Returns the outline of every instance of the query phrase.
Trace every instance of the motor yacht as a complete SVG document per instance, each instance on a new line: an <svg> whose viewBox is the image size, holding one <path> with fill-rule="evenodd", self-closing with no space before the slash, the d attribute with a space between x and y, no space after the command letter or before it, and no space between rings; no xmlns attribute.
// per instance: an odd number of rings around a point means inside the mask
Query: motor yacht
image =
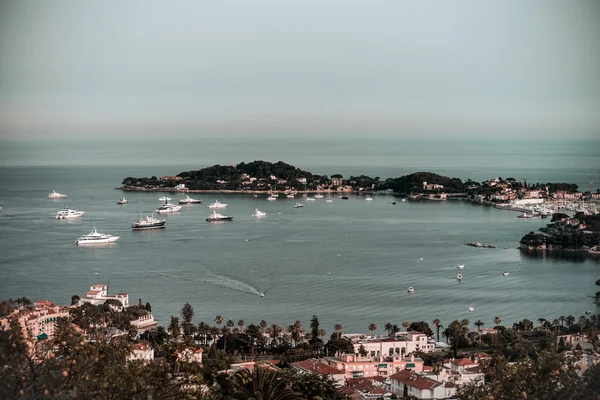
<svg viewBox="0 0 600 400"><path fill-rule="evenodd" d="M460 264L456 267L459 269L464 269L465 267L465 265L464 264Z"/></svg>
<svg viewBox="0 0 600 400"><path fill-rule="evenodd" d="M317 194L316 195L315 193L314 198L322 198L325 196L319 193Z"/></svg>
<svg viewBox="0 0 600 400"><path fill-rule="evenodd" d="M473 311L475 310L474 307L469 307L468 309L469 313L475 312Z"/></svg>
<svg viewBox="0 0 600 400"><path fill-rule="evenodd" d="M503 276L508 276L511 274L508 272L503 272Z"/></svg>
<svg viewBox="0 0 600 400"><path fill-rule="evenodd" d="M226 204L220 203L217 199L216 201L208 206L207 207L212 209L223 208L224 208L228 205Z"/></svg>
<svg viewBox="0 0 600 400"><path fill-rule="evenodd" d="M462 274L458 274L456 278L458 281L461 281L463 278Z"/></svg>
<svg viewBox="0 0 600 400"><path fill-rule="evenodd" d="M374 199L371 197L367 197L366 196L365 201L371 201Z"/></svg>
<svg viewBox="0 0 600 400"><path fill-rule="evenodd" d="M82 245L86 245L103 244L116 242L119 238L119 236L114 236L107 234L97 232L96 228L94 225L92 232L88 234L84 235L76 240L73 244Z"/></svg>
<svg viewBox="0 0 600 400"><path fill-rule="evenodd" d="M189 195L186 195L186 198L182 199L179 200L179 204L198 204L202 203L202 200L194 199L189 197Z"/></svg>
<svg viewBox="0 0 600 400"><path fill-rule="evenodd" d="M414 288L412 287L408 287L408 289L407 289L409 293L414 293Z"/></svg>
<svg viewBox="0 0 600 400"><path fill-rule="evenodd" d="M220 214L215 211L217 210L213 210L213 213L205 220L208 222L217 222L228 221L232 221L233 216L225 216Z"/></svg>
<svg viewBox="0 0 600 400"><path fill-rule="evenodd" d="M315 198L307 197L306 196L305 201L316 201L316 200Z"/></svg>
<svg viewBox="0 0 600 400"><path fill-rule="evenodd" d="M287 193L286 197L291 199L295 198L295 195L292 193L288 194Z"/></svg>
<svg viewBox="0 0 600 400"><path fill-rule="evenodd" d="M262 217L266 216L266 212L262 212L257 209L255 209L255 213L251 215L254 217Z"/></svg>
<svg viewBox="0 0 600 400"><path fill-rule="evenodd" d="M295 203L294 208L299 208L303 207L303 204L301 203Z"/></svg>
<svg viewBox="0 0 600 400"><path fill-rule="evenodd" d="M66 198L67 196L66 194L62 194L57 192L53 190L53 192L47 195L47 198L53 199L62 198Z"/></svg>
<svg viewBox="0 0 600 400"><path fill-rule="evenodd" d="M85 212L76 210L69 209L65 206L63 209L58 212L57 213L55 217L57 219L68 219L77 218L83 216Z"/></svg>
<svg viewBox="0 0 600 400"><path fill-rule="evenodd" d="M267 198L268 201L273 201L277 200L277 196L276 196L272 194L268 197Z"/></svg>
<svg viewBox="0 0 600 400"><path fill-rule="evenodd" d="M142 219L140 214L140 219L135 222L132 226L132 230L142 230L159 229L165 227L166 219L162 220L158 219L153 216L148 216L144 219Z"/></svg>
<svg viewBox="0 0 600 400"><path fill-rule="evenodd" d="M127 204L128 201L127 201L125 197L123 197L116 202L119 205L123 205Z"/></svg>
<svg viewBox="0 0 600 400"><path fill-rule="evenodd" d="M171 213L178 212L181 210L182 206L177 205L170 203L167 201L154 211L159 214L166 213Z"/></svg>
<svg viewBox="0 0 600 400"><path fill-rule="evenodd" d="M350 198L346 195L342 195L340 198L343 200L347 200Z"/></svg>
<svg viewBox="0 0 600 400"><path fill-rule="evenodd" d="M158 199L158 200L163 202L167 202L172 200L173 199L166 196L163 196Z"/></svg>
<svg viewBox="0 0 600 400"><path fill-rule="evenodd" d="M333 199L329 198L330 199L326 199L327 204L328 203L332 203L333 201Z"/></svg>

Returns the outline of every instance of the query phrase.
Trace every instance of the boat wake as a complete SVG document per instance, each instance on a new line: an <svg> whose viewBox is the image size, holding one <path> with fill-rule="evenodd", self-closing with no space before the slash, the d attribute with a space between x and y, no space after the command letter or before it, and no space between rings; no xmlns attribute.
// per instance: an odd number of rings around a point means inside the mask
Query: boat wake
<svg viewBox="0 0 600 400"><path fill-rule="evenodd" d="M254 286L248 283L242 281L233 277L218 273L209 269L209 276L205 280L206 283L245 293L253 294L259 296L264 295L264 293Z"/></svg>

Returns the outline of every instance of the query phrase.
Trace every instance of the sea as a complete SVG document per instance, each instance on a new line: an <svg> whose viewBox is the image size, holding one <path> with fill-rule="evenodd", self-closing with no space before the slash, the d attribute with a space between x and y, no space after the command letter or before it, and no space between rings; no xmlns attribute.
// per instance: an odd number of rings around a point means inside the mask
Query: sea
<svg viewBox="0 0 600 400"><path fill-rule="evenodd" d="M134 141L130 140L2 142L0 164L0 300L25 296L34 301L46 299L58 304L69 304L72 294L83 296L92 284L109 284L109 293L128 292L131 303L150 302L155 316L165 326L187 301L195 308L194 321L211 323L218 314L226 320L244 320L246 325L264 320L287 326L299 320L308 328L312 315L317 315L323 328L330 334L339 323L345 332L368 332L369 323L376 323L380 334L387 322L400 325L405 321L441 319L443 326L455 319L481 320L489 327L497 315L506 325L527 317L532 320L584 315L588 311L599 312L588 296L596 292L595 281L600 278L600 261L584 257L529 256L516 249L522 236L547 224L547 219L517 219L518 213L481 206L460 200L441 202L404 202L388 194L375 194L371 203L354 194L346 201L333 196L333 203L282 198L270 203L265 196L213 194L191 194L203 204L185 206L180 213L168 215L165 230L131 231L131 223L157 209L161 193L123 192L117 189L125 177L173 175L219 163L227 165L256 160L283 161L318 174L366 175L387 178L422 171L479 181L499 176L538 182L570 182L587 189L590 181L600 181L600 148L597 141L437 141L389 139L289 140L224 140ZM72 242L93 229L121 237L117 243L99 247L80 247ZM220 213L233 216L233 222L212 224L205 221L215 200L228 204ZM73 221L55 220L55 213L65 206L86 212L83 218ZM495 245L494 249L468 247L465 243L474 241ZM69 195L66 199L52 200L45 197L53 190ZM256 208L268 214L263 218L251 217ZM122 207L115 202L124 195L129 202ZM292 207L298 200L305 204L303 208ZM184 195L172 193L174 203Z"/></svg>

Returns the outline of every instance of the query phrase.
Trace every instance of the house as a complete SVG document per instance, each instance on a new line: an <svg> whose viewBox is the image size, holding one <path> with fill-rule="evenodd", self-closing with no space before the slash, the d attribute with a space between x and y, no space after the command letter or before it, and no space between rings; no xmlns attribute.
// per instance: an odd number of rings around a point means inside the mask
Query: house
<svg viewBox="0 0 600 400"><path fill-rule="evenodd" d="M130 322L130 323L133 327L137 329L141 329L156 325L157 325L157 321L154 318L153 314L149 313L148 314L138 317L139 318Z"/></svg>
<svg viewBox="0 0 600 400"><path fill-rule="evenodd" d="M576 200L581 198L583 194L580 192L571 193L564 190L559 190L553 193L553 197L557 199L561 199Z"/></svg>
<svg viewBox="0 0 600 400"><path fill-rule="evenodd" d="M24 336L31 344L54 336L57 321L61 318L65 318L69 317L69 308L57 306L46 300L35 302L35 309L31 310L25 309L16 310L11 314L0 319L0 331L4 331L10 329L11 321L16 320L20 326Z"/></svg>
<svg viewBox="0 0 600 400"><path fill-rule="evenodd" d="M435 184L428 184L425 180L423 183L423 190L426 191L431 191L439 189L443 189L444 187L443 185Z"/></svg>
<svg viewBox="0 0 600 400"><path fill-rule="evenodd" d="M203 348L196 349L192 348L186 348L180 352L178 351L175 353L178 361L183 362L189 362L187 363L196 362L202 364Z"/></svg>
<svg viewBox="0 0 600 400"><path fill-rule="evenodd" d="M146 362L154 360L154 350L148 342L144 341L132 345L131 352L127 355L126 360L129 361L140 360Z"/></svg>
<svg viewBox="0 0 600 400"><path fill-rule="evenodd" d="M373 357L378 356L385 356L398 355L403 356L408 355L416 351L430 352L435 351L435 341L430 342L425 334L418 332L405 332L393 337L356 337L352 339L355 351L355 354L359 354L359 350L362 345L369 355Z"/></svg>
<svg viewBox="0 0 600 400"><path fill-rule="evenodd" d="M318 374L327 376L332 378L340 386L344 384L345 378L345 373L319 360L315 359L309 359L297 362L291 364L292 368L304 374Z"/></svg>
<svg viewBox="0 0 600 400"><path fill-rule="evenodd" d="M345 379L360 378L369 378L377 376L389 376L396 372L407 368L419 372L423 370L423 360L414 356L406 357L398 355L388 356L377 356L373 357L369 356L364 357L354 354L342 354L337 357L325 357L321 360L331 366L345 373Z"/></svg>
<svg viewBox="0 0 600 400"><path fill-rule="evenodd" d="M404 370L395 374L390 377L390 384L392 393L402 397L413 396L419 399L445 399L453 396L457 393L453 383L448 383L444 384L420 375L410 370Z"/></svg>
<svg viewBox="0 0 600 400"><path fill-rule="evenodd" d="M123 307L129 307L129 298L127 293L118 293L114 296L109 296L107 292L108 286L103 284L91 285L89 290L86 294L80 301L80 304L87 302L95 305L104 304L108 300L117 300L121 303Z"/></svg>

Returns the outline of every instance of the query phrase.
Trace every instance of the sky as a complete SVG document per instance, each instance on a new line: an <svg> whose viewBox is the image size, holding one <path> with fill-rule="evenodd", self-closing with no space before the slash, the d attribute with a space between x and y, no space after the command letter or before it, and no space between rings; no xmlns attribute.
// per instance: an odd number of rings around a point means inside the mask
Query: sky
<svg viewBox="0 0 600 400"><path fill-rule="evenodd" d="M236 1L67 1L37 2L0 0L0 138L21 140L106 138L214 137L282 137L300 135L320 137L415 137L464 136L584 138L600 138L600 1L481 0L431 1L276 0Z"/></svg>

